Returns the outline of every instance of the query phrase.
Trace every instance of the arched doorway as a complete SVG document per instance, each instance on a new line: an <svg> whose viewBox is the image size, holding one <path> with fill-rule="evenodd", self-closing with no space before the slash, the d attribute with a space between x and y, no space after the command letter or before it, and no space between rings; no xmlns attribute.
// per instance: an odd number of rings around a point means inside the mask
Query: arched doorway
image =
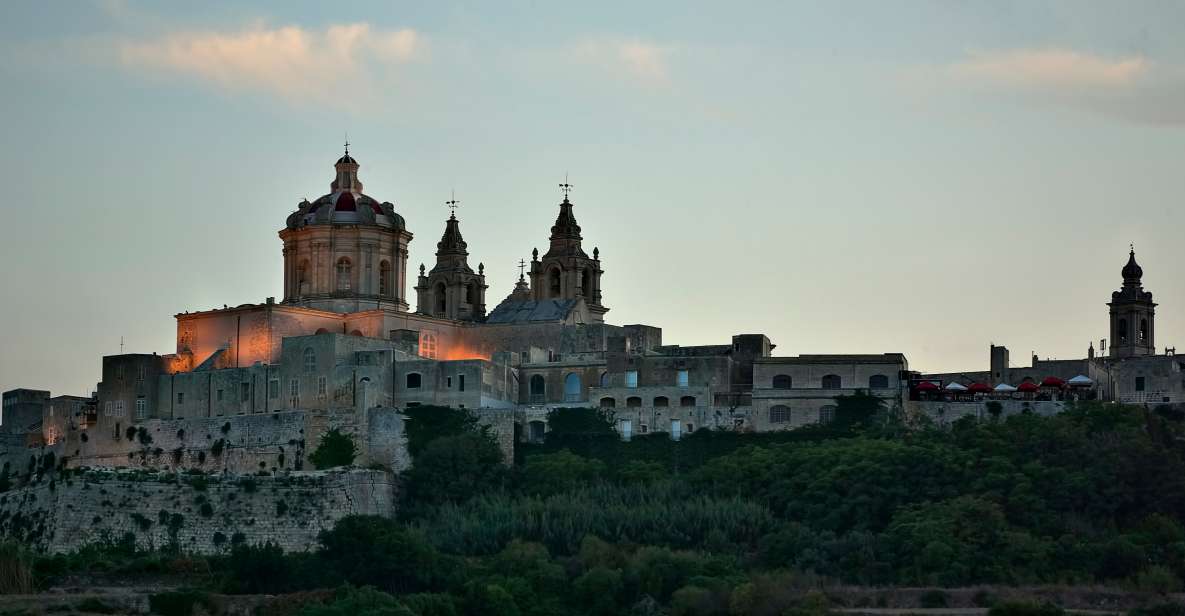
<svg viewBox="0 0 1185 616"><path fill-rule="evenodd" d="M538 404L545 402L545 380L543 376L537 374L530 377L529 384L530 402Z"/></svg>
<svg viewBox="0 0 1185 616"><path fill-rule="evenodd" d="M576 402L581 400L581 394L582 384L580 376L577 373L573 372L566 375L564 383L564 398L565 402Z"/></svg>

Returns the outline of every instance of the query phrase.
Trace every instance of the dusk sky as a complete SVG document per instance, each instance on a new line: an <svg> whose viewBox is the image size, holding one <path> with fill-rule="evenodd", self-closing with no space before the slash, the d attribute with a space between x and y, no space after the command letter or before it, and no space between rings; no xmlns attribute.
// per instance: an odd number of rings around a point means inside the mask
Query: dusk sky
<svg viewBox="0 0 1185 616"><path fill-rule="evenodd" d="M1010 347L1014 365L1028 365L1028 354L1073 359L1106 335L1108 302L1132 242L1158 305L1157 348L1185 343L1185 288L1178 267L1185 259L1185 2L956 2L554 3L137 3L111 2L5 2L0 9L0 120L2 124L0 265L0 390L29 386L64 394L90 394L100 376L100 356L126 352L174 352L175 313L282 298L280 230L299 200L326 194L346 131L368 195L394 203L414 234L408 269L432 262L454 188L471 264L485 263L490 309L512 290L519 260L546 246L566 172L588 251L600 247L608 322L659 325L665 344L723 344L735 333L766 333L782 354L904 352L914 370L985 370L990 342Z"/></svg>

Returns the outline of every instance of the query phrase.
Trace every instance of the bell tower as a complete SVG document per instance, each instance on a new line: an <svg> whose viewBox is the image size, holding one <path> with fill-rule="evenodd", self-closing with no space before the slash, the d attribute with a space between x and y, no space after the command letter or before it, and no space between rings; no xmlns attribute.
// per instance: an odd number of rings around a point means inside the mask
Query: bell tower
<svg viewBox="0 0 1185 616"><path fill-rule="evenodd" d="M601 278L603 271L600 266L599 249L594 248L591 259L582 249L581 229L575 218L569 196L572 186L566 181L560 187L564 195L557 218L551 229L550 248L540 259L537 248L533 251L529 274L531 279L530 289L534 301L583 299L593 320L597 322L603 322L603 316L609 309L601 304Z"/></svg>
<svg viewBox="0 0 1185 616"><path fill-rule="evenodd" d="M425 267L421 264L417 287L417 313L455 320L482 321L486 315L485 294L487 287L484 276L484 265L480 263L476 275L467 263L467 245L462 237L455 214L458 201L454 198L446 203L452 211L436 253L437 262L430 272L425 273Z"/></svg>
<svg viewBox="0 0 1185 616"><path fill-rule="evenodd" d="M1154 318L1156 305L1153 301L1151 292L1144 291L1142 285L1142 269L1136 262L1133 246L1129 255L1129 260L1122 270L1123 284L1120 290L1113 292L1111 301L1108 305L1110 309L1110 356L1117 358L1151 355L1155 354L1154 333Z"/></svg>

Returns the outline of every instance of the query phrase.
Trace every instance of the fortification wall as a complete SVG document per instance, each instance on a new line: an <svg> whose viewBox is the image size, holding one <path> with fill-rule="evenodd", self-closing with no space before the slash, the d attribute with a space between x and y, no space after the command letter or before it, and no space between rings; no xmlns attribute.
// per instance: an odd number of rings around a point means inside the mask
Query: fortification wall
<svg viewBox="0 0 1185 616"><path fill-rule="evenodd" d="M396 513L394 476L384 471L358 470L299 472L271 477L217 477L124 471L87 471L0 494L0 537L18 539L48 553L69 552L89 544L132 537L139 548L151 549L175 545L187 553L218 553L238 542L250 544L273 543L290 552L314 548L319 532L333 527L339 519L354 514L392 516Z"/></svg>
<svg viewBox="0 0 1185 616"><path fill-rule="evenodd" d="M949 424L965 417L990 420L991 416L986 403L994 401L985 399L980 401L904 401L906 416L915 417L924 416L938 424ZM1000 418L1017 414L1030 413L1042 416L1052 416L1065 410L1067 402L1061 401L994 400L1000 404Z"/></svg>
<svg viewBox="0 0 1185 616"><path fill-rule="evenodd" d="M70 432L61 450L71 468L86 467L176 469L196 469L209 472L254 473L261 470L300 470L308 468L304 460L306 449L306 433L310 413L303 411L263 414L181 419L153 419L119 426L119 431L99 429Z"/></svg>

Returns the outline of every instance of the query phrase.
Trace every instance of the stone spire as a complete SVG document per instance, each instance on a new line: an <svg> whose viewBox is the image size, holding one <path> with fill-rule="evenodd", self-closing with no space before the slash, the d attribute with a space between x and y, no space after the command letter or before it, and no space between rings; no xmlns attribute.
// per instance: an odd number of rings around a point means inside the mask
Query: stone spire
<svg viewBox="0 0 1185 616"><path fill-rule="evenodd" d="M446 222L446 227L441 239L438 243L438 249L437 253L438 259L447 256L468 256L467 245L463 238L459 228L459 222L453 213Z"/></svg>

